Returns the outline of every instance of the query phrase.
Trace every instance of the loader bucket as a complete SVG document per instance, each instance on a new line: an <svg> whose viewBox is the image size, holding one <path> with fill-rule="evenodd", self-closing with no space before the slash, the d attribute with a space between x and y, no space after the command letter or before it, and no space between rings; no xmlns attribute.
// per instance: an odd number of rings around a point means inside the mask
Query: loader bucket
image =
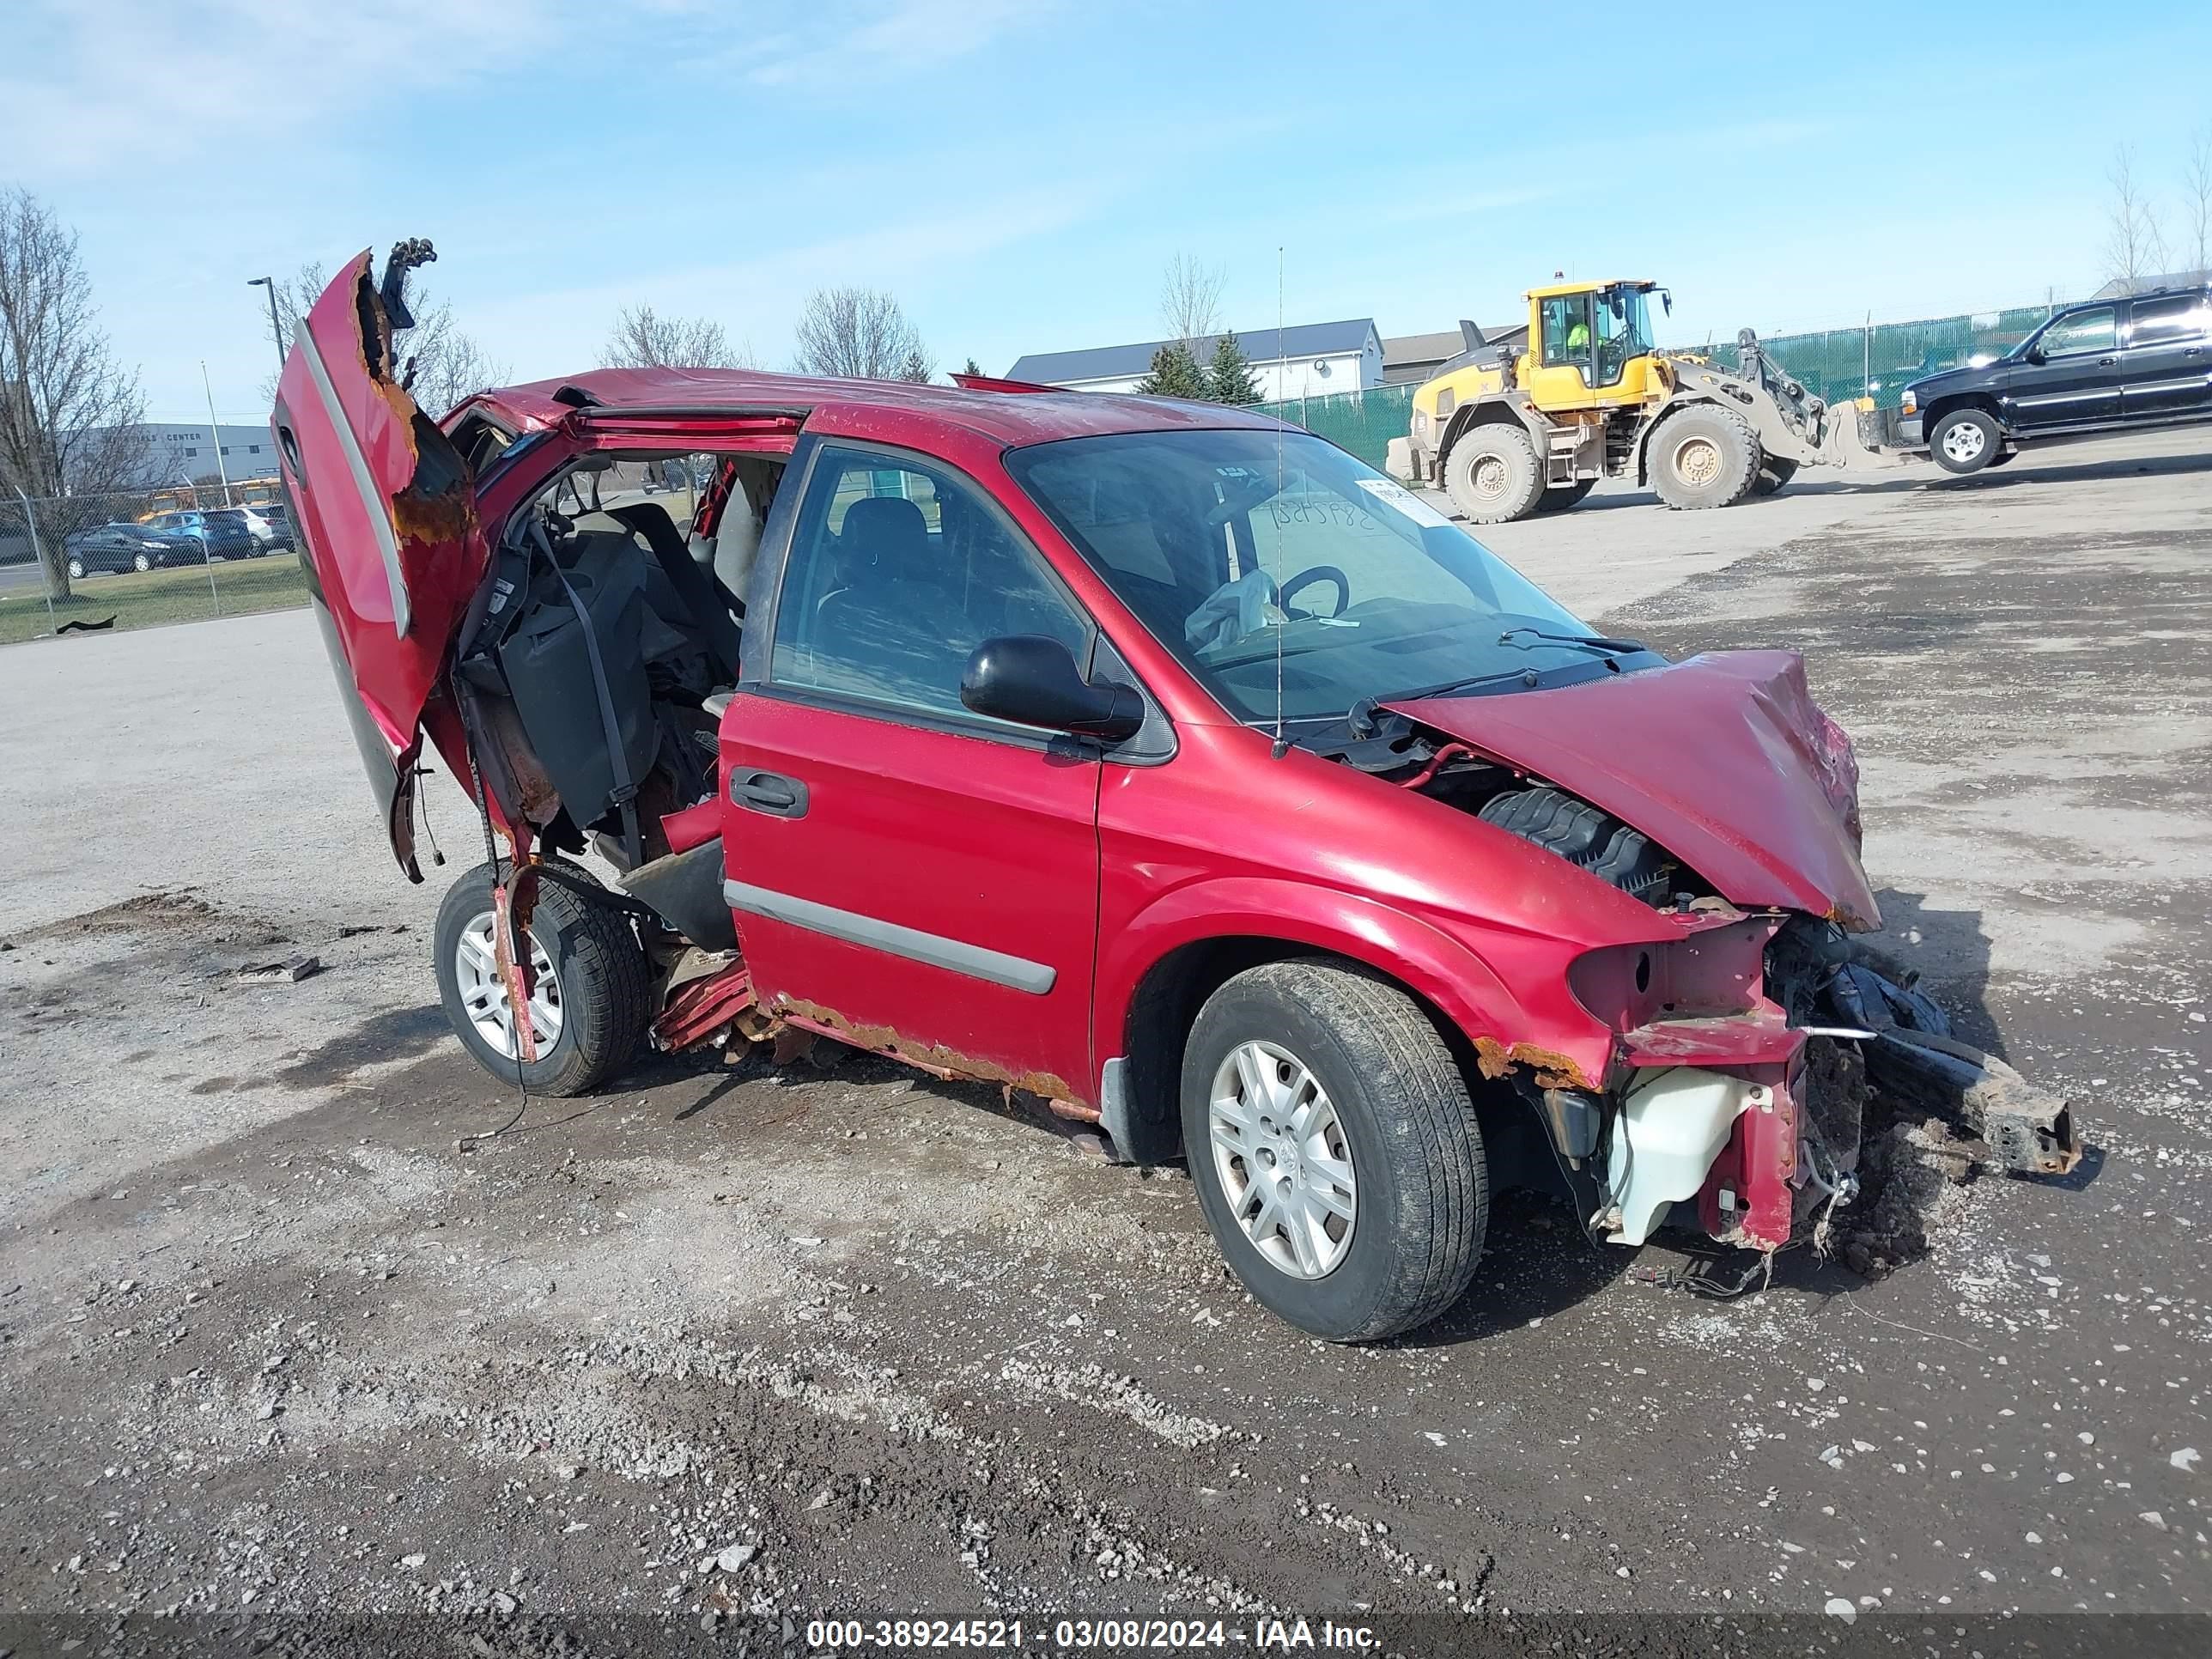
<svg viewBox="0 0 2212 1659"><path fill-rule="evenodd" d="M1879 421L1873 398L1862 398L1854 401L1835 404L1826 410L1820 464L1844 469L1864 469L1899 465L1904 459L1902 452L1885 450L1869 434Z"/></svg>

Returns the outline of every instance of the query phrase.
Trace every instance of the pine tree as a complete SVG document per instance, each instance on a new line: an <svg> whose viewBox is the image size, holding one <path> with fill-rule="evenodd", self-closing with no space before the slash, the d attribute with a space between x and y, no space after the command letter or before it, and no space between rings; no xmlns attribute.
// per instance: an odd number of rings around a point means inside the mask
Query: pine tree
<svg viewBox="0 0 2212 1659"><path fill-rule="evenodd" d="M1261 401L1261 391L1248 360L1233 332L1224 332L1218 338L1212 358L1206 372L1206 397L1212 401L1230 405L1252 405Z"/></svg>
<svg viewBox="0 0 2212 1659"><path fill-rule="evenodd" d="M927 384L932 380L932 370L918 349L909 353L899 371L896 378L904 381Z"/></svg>
<svg viewBox="0 0 2212 1659"><path fill-rule="evenodd" d="M984 377L984 371L981 368L976 361L971 355L967 359L963 373L969 376L977 377Z"/></svg>
<svg viewBox="0 0 2212 1659"><path fill-rule="evenodd" d="M1206 376L1188 348L1180 342L1170 342L1161 346L1153 356L1148 374L1135 389L1141 394L1192 400L1204 400L1210 395Z"/></svg>

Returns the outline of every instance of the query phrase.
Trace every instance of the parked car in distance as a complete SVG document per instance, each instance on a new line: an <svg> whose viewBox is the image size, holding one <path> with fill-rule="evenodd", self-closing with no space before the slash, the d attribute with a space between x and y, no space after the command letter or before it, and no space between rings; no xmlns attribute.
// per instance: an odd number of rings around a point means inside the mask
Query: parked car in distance
<svg viewBox="0 0 2212 1659"><path fill-rule="evenodd" d="M296 331L273 415L317 616L392 854L416 881L415 793L429 741L507 851L456 879L439 909L430 965L456 1037L498 1086L569 1096L608 1085L640 1049L836 1042L1047 1101L1129 1163L1186 1162L1203 1219L1255 1299L1298 1328L1334 1340L1382 1338L1438 1315L1474 1280L1495 1188L1551 1192L1592 1242L1632 1248L1668 1222L1762 1255L1809 1239L1857 1188L1860 1065L1896 1094L1959 1115L2007 1169L2062 1176L2081 1157L2067 1104L1959 1041L1928 997L1882 978L1850 945L1881 921L1860 853L1856 760L1790 652L1723 651L1679 659L1591 628L1413 493L1320 437L1246 410L1145 397L804 378L736 370L604 369L476 394L434 426L388 374L395 353L367 253L343 269ZM602 505L597 480L613 461L699 456L713 471L685 525L659 499Z"/></svg>
<svg viewBox="0 0 2212 1659"><path fill-rule="evenodd" d="M241 512L233 507L200 510L179 510L159 514L144 521L145 526L190 537L201 546L204 557L228 561L260 556L252 535Z"/></svg>
<svg viewBox="0 0 2212 1659"><path fill-rule="evenodd" d="M234 509L244 524L253 543L252 557L273 551L289 550L293 545L289 514L282 503L258 503Z"/></svg>
<svg viewBox="0 0 2212 1659"><path fill-rule="evenodd" d="M72 580L80 580L93 573L146 572L162 566L204 562L203 544L194 537L142 524L111 523L70 534L64 540L69 574Z"/></svg>
<svg viewBox="0 0 2212 1659"><path fill-rule="evenodd" d="M2059 311L2012 351L1987 365L1958 368L1914 380L1902 394L1902 436L1909 446L1925 442L1937 465L1961 475L2008 462L2026 444L2129 428L2212 420L2212 286L2197 286L2087 302Z"/></svg>

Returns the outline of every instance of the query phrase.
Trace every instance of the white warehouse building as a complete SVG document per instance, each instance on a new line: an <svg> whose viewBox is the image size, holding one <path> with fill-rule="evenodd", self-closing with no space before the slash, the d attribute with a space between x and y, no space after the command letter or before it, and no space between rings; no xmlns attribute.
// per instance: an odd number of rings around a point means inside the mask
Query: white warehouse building
<svg viewBox="0 0 2212 1659"><path fill-rule="evenodd" d="M1371 318L1240 331L1236 334L1264 401L1285 401L1378 386L1383 380L1382 340ZM1148 373L1154 354L1170 342L1154 341L1121 345L1024 355L1007 372L1007 379L1079 390L1115 392L1133 392ZM1193 350L1201 367L1210 362L1219 337L1209 335L1193 342Z"/></svg>

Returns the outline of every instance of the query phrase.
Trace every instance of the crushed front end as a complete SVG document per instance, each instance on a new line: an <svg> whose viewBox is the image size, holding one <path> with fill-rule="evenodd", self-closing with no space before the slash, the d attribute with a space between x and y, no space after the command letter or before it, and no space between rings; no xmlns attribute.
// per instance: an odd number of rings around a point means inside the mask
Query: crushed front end
<svg viewBox="0 0 2212 1659"><path fill-rule="evenodd" d="M1967 1139L1975 1162L2026 1176L2063 1176L2081 1158L2069 1105L1953 1035L1946 1013L1905 975L1887 974L1856 936L1880 927L1879 911L1860 863L1856 761L1847 737L1812 701L1795 654L1741 652L1703 657L1581 686L1492 698L1437 699L1390 707L1365 749L1390 758L1365 767L1556 854L1657 911L1652 941L1587 951L1567 970L1573 999L1613 1036L1603 1077L1499 1068L1538 1110L1590 1236L1635 1246L1663 1224L1689 1222L1722 1243L1769 1253L1805 1238L1824 1243L1828 1222L1856 1196L1870 1104L1939 1116Z"/></svg>

